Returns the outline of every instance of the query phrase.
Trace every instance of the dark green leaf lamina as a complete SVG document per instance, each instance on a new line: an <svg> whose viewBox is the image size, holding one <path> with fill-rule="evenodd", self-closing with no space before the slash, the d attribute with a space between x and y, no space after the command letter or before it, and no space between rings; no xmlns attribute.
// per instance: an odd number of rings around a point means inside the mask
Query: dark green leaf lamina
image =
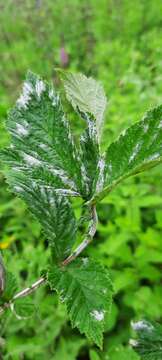
<svg viewBox="0 0 162 360"><path fill-rule="evenodd" d="M144 320L139 321L131 324L133 329L136 333L136 339L132 339L131 338L130 343L140 356L141 360L161 360L162 358L162 327L161 325L157 323Z"/></svg>
<svg viewBox="0 0 162 360"><path fill-rule="evenodd" d="M59 96L55 92L53 87L44 82L36 75L29 72L23 87L23 93L17 101L16 107L10 112L7 123L7 127L12 137L12 146L4 152L4 159L14 168L15 172L21 171L29 178L31 178L44 187L50 187L55 188L56 193L62 195L75 195L75 193L84 193L84 186L80 171L81 167L79 159L79 155L73 140L68 123L63 112Z"/></svg>
<svg viewBox="0 0 162 360"><path fill-rule="evenodd" d="M103 122L106 105L107 100L102 85L98 82L90 77L89 78L82 74L77 74L61 70L60 73L63 81L67 99L72 105L74 109L81 117L86 123L86 129L80 138L80 150L82 163L81 172L82 175L85 180L87 194L89 199L92 195L92 192L94 187L93 185L96 175L99 158L99 145Z"/></svg>
<svg viewBox="0 0 162 360"><path fill-rule="evenodd" d="M76 228L76 224L75 217L70 204L65 195L67 195L82 191L83 188L80 173L80 167L78 155L75 145L70 132L69 126L64 116L58 95L55 94L53 88L46 84L37 76L29 72L23 88L23 93L18 100L16 106L10 113L7 124L8 129L11 135L12 143L10 147L2 152L1 157L9 166L12 170L6 171L7 180L12 189L28 204L29 208L38 219L43 227L53 248L53 255L60 261L70 254L73 245L75 240Z"/></svg>
<svg viewBox="0 0 162 360"><path fill-rule="evenodd" d="M99 159L100 154L99 153L99 146L96 128L96 124L92 115L85 113L79 111L79 113L84 120L86 121L87 127L85 131L83 133L80 138L80 155L82 163L82 173L86 174L84 175L86 179L85 183L87 186L87 193L89 197L90 198L91 198L94 186L94 182L96 175Z"/></svg>
<svg viewBox="0 0 162 360"><path fill-rule="evenodd" d="M155 166L162 161L162 105L152 110L148 111L142 121L135 124L126 130L124 133L120 135L119 139L109 146L104 157L100 162L100 165L98 171L98 175L96 178L96 190L97 194L94 196L95 200L103 198L107 193L111 191L113 187L125 178L139 173Z"/></svg>
<svg viewBox="0 0 162 360"><path fill-rule="evenodd" d="M47 237L52 248L52 253L54 258L59 261L65 259L65 257L69 255L72 247L76 239L77 224L73 210L69 201L66 197L62 196L56 194L54 189L40 186L38 183L26 178L21 172L16 174L11 171L8 176L8 181L11 187L17 192L18 196L22 198L27 204L30 210L39 221L43 228L44 232Z"/></svg>
<svg viewBox="0 0 162 360"><path fill-rule="evenodd" d="M104 317L110 310L112 299L112 285L108 270L99 264L87 258L80 258L62 269L55 266L52 266L47 274L47 278L52 289L58 292L61 300L66 303L70 319L73 327L77 326L81 333L85 333L87 337L95 342L100 347L102 347L104 324Z"/></svg>

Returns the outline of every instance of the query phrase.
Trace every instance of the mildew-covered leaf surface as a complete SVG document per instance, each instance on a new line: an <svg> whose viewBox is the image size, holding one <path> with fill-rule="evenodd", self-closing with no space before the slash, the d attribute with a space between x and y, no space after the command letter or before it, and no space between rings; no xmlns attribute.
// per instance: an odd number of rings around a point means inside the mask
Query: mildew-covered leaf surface
<svg viewBox="0 0 162 360"><path fill-rule="evenodd" d="M136 334L136 338L130 340L130 344L137 352L140 356L142 360L161 360L162 356L162 326L158 323L148 321L144 320L141 320L136 322L132 322L132 327Z"/></svg>
<svg viewBox="0 0 162 360"><path fill-rule="evenodd" d="M9 163L16 174L20 171L27 177L35 181L44 188L53 188L57 194L72 195L78 195L79 192L84 193L84 186L80 172L80 164L79 155L72 136L68 122L63 111L59 95L55 93L54 88L43 81L35 74L29 72L23 87L22 93L17 101L15 108L10 112L7 123L7 128L11 135L11 147L4 152L5 161Z"/></svg>
<svg viewBox="0 0 162 360"><path fill-rule="evenodd" d="M81 258L76 260L65 268L59 268L55 266L52 266L47 274L47 278L52 289L57 291L62 302L65 302L71 322L73 327L78 327L81 333L85 333L88 338L96 343L100 347L102 347L105 314L110 311L112 300L112 284L108 270L98 263L86 258Z"/></svg>
<svg viewBox="0 0 162 360"><path fill-rule="evenodd" d="M94 196L97 199L102 199L106 194L112 190L114 186L129 176L134 175L158 165L162 160L162 105L156 108L147 112L142 121L139 122L133 125L120 135L118 139L109 146L100 165L96 179L96 192L99 193Z"/></svg>

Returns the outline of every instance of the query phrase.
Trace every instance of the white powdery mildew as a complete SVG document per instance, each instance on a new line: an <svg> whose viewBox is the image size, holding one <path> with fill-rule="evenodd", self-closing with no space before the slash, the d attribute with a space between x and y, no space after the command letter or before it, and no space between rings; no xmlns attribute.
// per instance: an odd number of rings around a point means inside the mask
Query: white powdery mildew
<svg viewBox="0 0 162 360"><path fill-rule="evenodd" d="M159 157L160 159L160 153L156 153L152 155L147 158L147 162L157 160Z"/></svg>
<svg viewBox="0 0 162 360"><path fill-rule="evenodd" d="M129 343L132 347L137 347L139 343L138 342L137 340L131 339L130 338Z"/></svg>
<svg viewBox="0 0 162 360"><path fill-rule="evenodd" d="M74 182L70 179L69 179L67 174L61 169L56 169L52 167L49 167L49 170L55 175L59 177L62 182L66 185L67 185L74 190L76 190L76 187Z"/></svg>
<svg viewBox="0 0 162 360"><path fill-rule="evenodd" d="M131 326L134 331L138 331L142 330L151 331L153 330L153 326L150 324L149 324L145 321L141 321L143 320L136 322L131 322Z"/></svg>
<svg viewBox="0 0 162 360"><path fill-rule="evenodd" d="M143 129L145 134L147 132L149 128L149 124L143 124Z"/></svg>
<svg viewBox="0 0 162 360"><path fill-rule="evenodd" d="M102 158L101 158L98 163L98 167L99 171L98 180L96 186L96 191L99 192L102 190L104 183L104 176L105 164L105 160Z"/></svg>
<svg viewBox="0 0 162 360"><path fill-rule="evenodd" d="M34 157L28 154L24 153L23 156L23 158L29 165L34 166L39 166L41 163L41 161Z"/></svg>
<svg viewBox="0 0 162 360"><path fill-rule="evenodd" d="M86 188L87 193L89 190L88 183L89 179L86 172L86 169L83 163L82 162L81 169L82 181L83 187L85 184Z"/></svg>
<svg viewBox="0 0 162 360"><path fill-rule="evenodd" d="M48 148L48 146L46 144L42 143L38 145L40 146L39 147L44 150L47 150Z"/></svg>
<svg viewBox="0 0 162 360"><path fill-rule="evenodd" d="M53 88L51 88L49 92L49 97L52 102L52 105L55 106L59 103L59 95L56 95Z"/></svg>
<svg viewBox="0 0 162 360"><path fill-rule="evenodd" d="M28 104L31 99L31 94L33 93L33 89L32 85L28 82L25 82L23 86L23 90L21 95L17 101L17 105L19 109L27 109Z"/></svg>
<svg viewBox="0 0 162 360"><path fill-rule="evenodd" d="M44 92L46 88L45 83L41 80L37 80L35 86L36 93L39 99L40 99L42 93Z"/></svg>
<svg viewBox="0 0 162 360"><path fill-rule="evenodd" d="M22 171L20 167L18 167L14 166L13 168L12 166L12 170L16 172L21 172Z"/></svg>
<svg viewBox="0 0 162 360"><path fill-rule="evenodd" d="M29 130L24 126L22 124L16 123L16 129L17 133L21 136L27 136L29 134Z"/></svg>
<svg viewBox="0 0 162 360"><path fill-rule="evenodd" d="M88 120L88 125L89 135L91 139L95 139L96 135L96 126L95 122L89 119Z"/></svg>
<svg viewBox="0 0 162 360"><path fill-rule="evenodd" d="M162 120L161 120L158 126L158 129L161 129L162 127Z"/></svg>
<svg viewBox="0 0 162 360"><path fill-rule="evenodd" d="M101 321L104 319L104 311L93 310L91 313L91 317L92 316L96 319L94 320Z"/></svg>
<svg viewBox="0 0 162 360"><path fill-rule="evenodd" d="M80 196L80 194L74 191L67 189L57 189L56 188L55 193L58 194L65 196L74 196L75 197Z"/></svg>
<svg viewBox="0 0 162 360"><path fill-rule="evenodd" d="M18 186L14 186L14 190L17 192L22 192L23 190L20 186L16 185Z"/></svg>
<svg viewBox="0 0 162 360"><path fill-rule="evenodd" d="M139 143L137 143L132 154L129 159L129 163L130 163L134 160L138 153L141 147L141 144Z"/></svg>

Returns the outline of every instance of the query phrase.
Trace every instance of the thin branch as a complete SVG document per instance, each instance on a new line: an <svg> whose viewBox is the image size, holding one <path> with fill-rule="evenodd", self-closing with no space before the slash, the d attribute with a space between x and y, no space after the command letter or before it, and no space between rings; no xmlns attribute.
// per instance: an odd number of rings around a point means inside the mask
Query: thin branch
<svg viewBox="0 0 162 360"><path fill-rule="evenodd" d="M83 241L74 251L71 255L62 262L62 265L65 266L72 262L90 243L93 239L94 236L96 232L96 230L98 219L95 205L91 205L91 220L88 229L87 235L85 239ZM41 277L29 287L28 287L14 295L12 299L9 301L3 304L0 308L0 316L7 308L11 308L15 300L22 297L25 297L32 293L39 287L47 281L44 277Z"/></svg>
<svg viewBox="0 0 162 360"><path fill-rule="evenodd" d="M41 285L46 282L46 279L42 277L40 278L29 287L24 289L24 290L21 291L14 295L12 299L10 301L3 304L1 308L0 306L0 315L8 308L10 308L14 301L19 298L24 297L30 294L36 290Z"/></svg>
<svg viewBox="0 0 162 360"><path fill-rule="evenodd" d="M21 297L24 297L30 294L34 291L41 285L44 283L45 283L46 279L42 277L39 279L29 287L19 292L14 296L12 300L14 301L15 300Z"/></svg>
<svg viewBox="0 0 162 360"><path fill-rule="evenodd" d="M91 208L91 222L90 222L86 238L83 241L74 251L71 255L62 262L62 265L65 266L72 262L76 257L78 257L83 250L90 244L93 239L94 236L96 232L96 230L98 219L95 205L92 205Z"/></svg>

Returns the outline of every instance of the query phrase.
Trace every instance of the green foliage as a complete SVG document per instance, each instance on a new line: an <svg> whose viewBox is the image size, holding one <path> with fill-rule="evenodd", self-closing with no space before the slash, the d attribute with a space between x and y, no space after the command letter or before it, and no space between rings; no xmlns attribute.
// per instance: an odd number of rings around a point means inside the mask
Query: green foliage
<svg viewBox="0 0 162 360"><path fill-rule="evenodd" d="M77 0L61 1L57 0L12 2L7 0L1 4L0 21L0 68L1 72L0 91L0 134L0 147L4 148L8 141L8 135L5 130L4 123L8 109L12 106L18 95L20 86L26 70L29 69L49 79L55 79L54 67L61 67L60 50L62 45L69 57L68 70L73 71L80 71L99 80L103 84L109 99L109 104L105 117L102 145L103 151L126 128L142 117L147 109L161 104L162 83L161 79L162 65L162 38L161 19L162 1L137 0L133 2L126 0L117 1L101 0L100 4L95 0L89 2ZM162 193L161 170L160 166L136 177L128 179L102 200L102 204L98 205L99 224L97 230L96 240L88 249L88 254L110 267L115 285L115 305L117 309L116 316L109 314L109 321L113 327L104 334L104 348L112 348L111 355L120 344L124 344L122 352L127 352L126 345L130 337L130 320L147 316L155 320L160 320L162 315L161 288L161 267L162 205L161 201ZM34 359L53 359L61 344L60 338L65 339L64 343L72 340L74 346L81 339L77 330L71 330L66 312L62 304L58 306L57 297L52 295L46 288L40 288L32 297L39 311L31 318L19 321L12 315L0 317L0 355L15 360L19 358ZM44 236L38 223L27 210L25 204L13 194L8 192L2 174L0 178L0 247L3 251L5 265L19 280L19 289L32 284L49 262L50 253ZM70 111L69 116L76 137L80 131L82 124ZM91 344L85 341L84 348L79 351L77 359L88 359L88 354ZM75 198L75 212L80 216L80 200ZM107 356L97 350L100 359ZM78 243L82 236L78 232ZM77 331L77 337L73 336Z"/></svg>
<svg viewBox="0 0 162 360"><path fill-rule="evenodd" d="M15 277L12 273L7 271L5 277L5 287L4 291L1 296L0 301L0 305L3 305L3 303L10 301L17 290L18 287L16 278Z"/></svg>
<svg viewBox="0 0 162 360"><path fill-rule="evenodd" d="M79 109L82 113L89 113L95 117L96 123L97 134L99 138L101 134L101 129L103 124L104 114L106 106L107 100L102 85L92 78L88 78L84 75L80 73L74 74L69 72L61 71L61 76L63 79L65 89L67 98L71 103L75 110Z"/></svg>
<svg viewBox="0 0 162 360"><path fill-rule="evenodd" d="M54 358L56 360L64 359L69 360L75 360L78 354L80 349L84 344L84 340L76 337L73 337L70 339L61 338L57 348L56 351Z"/></svg>
<svg viewBox="0 0 162 360"><path fill-rule="evenodd" d="M160 360L162 356L162 327L160 324L153 322L154 323L144 320L143 320L133 323L132 322L132 327L136 334L136 340L130 339L130 343L137 352L141 357L142 360Z"/></svg>
<svg viewBox="0 0 162 360"><path fill-rule="evenodd" d="M96 181L100 191L96 197L94 194L94 198L102 198L109 192L114 188L114 186L129 176L137 174L143 171L153 167L160 163L162 159L162 106L149 111L141 122L135 124L129 128L122 134L120 136L118 140L110 145L105 154L105 159L100 170L101 174L100 176L101 178L102 187L98 183L98 179Z"/></svg>
<svg viewBox="0 0 162 360"><path fill-rule="evenodd" d="M107 312L109 313L112 300L112 284L107 270L99 264L87 258L82 258L76 260L66 268L60 269L53 265L49 270L47 274L47 279L52 289L58 291L61 301L66 303L68 311L73 327L77 326L81 333L85 333L88 338L93 341L102 349L104 323L104 319Z"/></svg>
<svg viewBox="0 0 162 360"><path fill-rule="evenodd" d="M15 314L18 319L28 318L33 315L33 313L35 309L34 305L31 301L30 299L21 297L23 298L19 298L14 301L12 308L13 313Z"/></svg>
<svg viewBox="0 0 162 360"><path fill-rule="evenodd" d="M139 358L134 351L133 352L131 348L125 348L122 346L118 346L114 348L113 348L108 352L108 356L104 359L110 360L108 359L115 360L128 360L126 359L133 360L139 360Z"/></svg>

